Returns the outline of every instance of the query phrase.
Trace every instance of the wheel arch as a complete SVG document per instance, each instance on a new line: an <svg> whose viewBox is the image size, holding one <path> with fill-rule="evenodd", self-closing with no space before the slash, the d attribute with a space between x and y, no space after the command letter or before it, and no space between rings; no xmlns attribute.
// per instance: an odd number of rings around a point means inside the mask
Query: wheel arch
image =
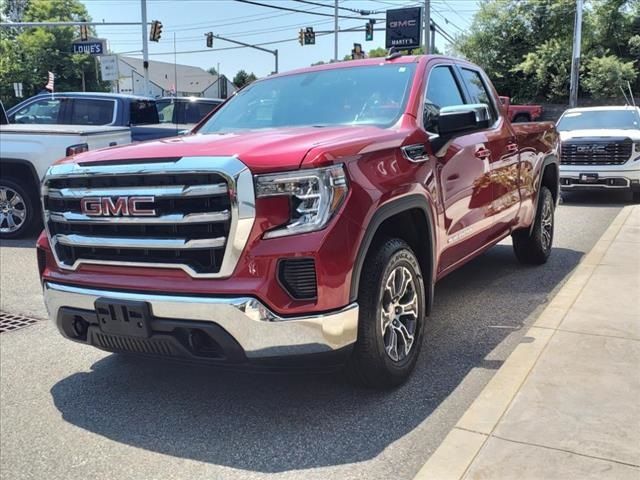
<svg viewBox="0 0 640 480"><path fill-rule="evenodd" d="M534 202L534 212L536 212L538 207L538 202L540 197L541 187L546 186L551 192L555 206L558 203L560 194L560 186L559 163L557 157L554 155L548 155L543 161L538 179L538 186L536 196ZM529 228L530 233L533 230L535 223L535 215L534 220Z"/></svg>
<svg viewBox="0 0 640 480"><path fill-rule="evenodd" d="M403 239L411 246L419 261L425 286L427 315L431 310L434 284L435 258L435 225L432 211L429 202L424 196L415 194L393 200L377 208L368 224L360 244L353 269L351 280L350 301L356 301L358 294L361 276L365 260L372 246L379 237L393 237ZM426 242L422 246L420 240L426 236Z"/></svg>
<svg viewBox="0 0 640 480"><path fill-rule="evenodd" d="M9 177L28 182L29 193L33 194L38 201L40 193L40 179L32 163L26 160L9 158L0 158L0 170L2 173L2 177Z"/></svg>

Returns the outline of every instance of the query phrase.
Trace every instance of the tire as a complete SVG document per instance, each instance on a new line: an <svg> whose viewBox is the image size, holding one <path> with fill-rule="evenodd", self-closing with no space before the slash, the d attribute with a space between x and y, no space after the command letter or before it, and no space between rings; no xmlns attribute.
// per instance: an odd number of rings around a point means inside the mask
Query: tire
<svg viewBox="0 0 640 480"><path fill-rule="evenodd" d="M415 366L422 344L425 313L425 288L418 260L407 243L399 239L385 239L375 244L368 253L362 273L358 295L359 310L358 339L347 365L347 373L353 382L366 387L385 389L400 385L408 378ZM400 314L400 305L404 305L406 314ZM393 294L401 296L392 299Z"/></svg>
<svg viewBox="0 0 640 480"><path fill-rule="evenodd" d="M28 192L15 178L0 178L0 239L11 239L24 237L32 233L38 220L38 214L39 210L33 195Z"/></svg>
<svg viewBox="0 0 640 480"><path fill-rule="evenodd" d="M552 194L547 187L542 186L540 191L534 225L532 229L524 229L514 232L512 236L515 255L520 262L524 264L538 265L546 263L550 255L552 249L554 226L554 210L555 206Z"/></svg>
<svg viewBox="0 0 640 480"><path fill-rule="evenodd" d="M515 123L519 123L530 122L531 120L528 114L519 114L515 116L513 122Z"/></svg>

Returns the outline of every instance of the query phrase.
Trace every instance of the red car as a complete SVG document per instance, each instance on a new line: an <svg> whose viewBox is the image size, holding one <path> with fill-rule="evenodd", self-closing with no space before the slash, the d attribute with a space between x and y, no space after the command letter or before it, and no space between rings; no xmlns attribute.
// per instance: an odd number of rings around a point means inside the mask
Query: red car
<svg viewBox="0 0 640 480"><path fill-rule="evenodd" d="M511 234L517 258L524 263L543 264L551 253L558 188L558 135L552 123L511 126L488 78L479 67L458 59L439 56L406 56L329 64L271 76L246 87L186 136L85 153L62 160L50 169L42 188L47 230L38 239L38 258L48 312L64 337L106 350L237 366L300 367L320 361L325 365L345 365L354 379L368 386L389 387L403 382L415 367L437 281Z"/></svg>
<svg viewBox="0 0 640 480"><path fill-rule="evenodd" d="M510 97L500 96L499 99L503 106L507 107L509 120L512 122L525 122L538 121L542 119L543 109L542 105L512 105L510 102Z"/></svg>

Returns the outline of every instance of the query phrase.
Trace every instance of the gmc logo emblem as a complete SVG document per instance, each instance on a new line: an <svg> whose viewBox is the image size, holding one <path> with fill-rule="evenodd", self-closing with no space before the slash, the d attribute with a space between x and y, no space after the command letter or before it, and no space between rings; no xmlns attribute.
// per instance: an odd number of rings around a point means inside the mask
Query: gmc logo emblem
<svg viewBox="0 0 640 480"><path fill-rule="evenodd" d="M603 145L593 144L595 145L588 145L578 146L575 150L579 153L602 153L606 152L606 147L607 146Z"/></svg>
<svg viewBox="0 0 640 480"><path fill-rule="evenodd" d="M398 28L409 27L413 27L417 25L417 21L412 19L408 20L390 21L388 25L390 29L391 28Z"/></svg>
<svg viewBox="0 0 640 480"><path fill-rule="evenodd" d="M143 208L139 204L148 203L155 203L155 196L123 196L114 198L110 197L88 197L82 198L80 203L81 211L84 215L91 216L110 216L114 217L121 216L156 216L156 210Z"/></svg>

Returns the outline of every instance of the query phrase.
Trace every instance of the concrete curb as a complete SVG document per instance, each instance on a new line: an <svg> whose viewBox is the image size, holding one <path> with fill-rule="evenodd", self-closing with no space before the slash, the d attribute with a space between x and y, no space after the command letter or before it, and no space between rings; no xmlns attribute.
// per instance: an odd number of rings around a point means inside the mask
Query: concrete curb
<svg viewBox="0 0 640 480"><path fill-rule="evenodd" d="M567 282L562 287L541 314L520 343L466 411L438 448L418 472L413 480L461 480L507 410L558 327L576 300L632 211L633 206L625 206L589 252L578 265Z"/></svg>

